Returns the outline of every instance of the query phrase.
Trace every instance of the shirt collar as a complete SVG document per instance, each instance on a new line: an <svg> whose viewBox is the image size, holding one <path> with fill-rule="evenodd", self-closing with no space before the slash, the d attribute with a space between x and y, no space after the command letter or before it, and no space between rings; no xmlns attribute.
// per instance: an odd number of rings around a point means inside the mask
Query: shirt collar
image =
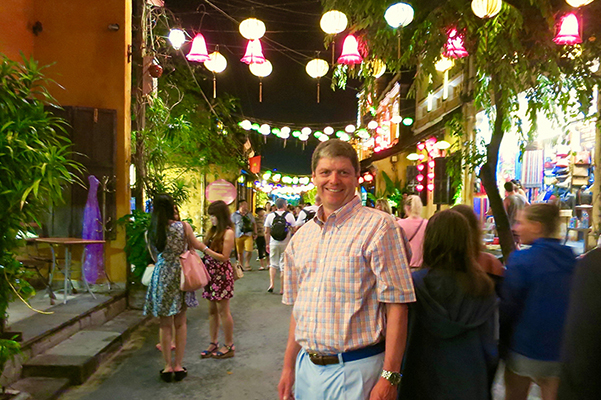
<svg viewBox="0 0 601 400"><path fill-rule="evenodd" d="M333 220L335 225L339 227L355 213L356 209L362 206L360 198L357 194L350 201L337 210L332 213L328 218L328 220ZM323 205L320 205L315 218L312 219L319 225L322 226L328 221L324 221L324 214Z"/></svg>

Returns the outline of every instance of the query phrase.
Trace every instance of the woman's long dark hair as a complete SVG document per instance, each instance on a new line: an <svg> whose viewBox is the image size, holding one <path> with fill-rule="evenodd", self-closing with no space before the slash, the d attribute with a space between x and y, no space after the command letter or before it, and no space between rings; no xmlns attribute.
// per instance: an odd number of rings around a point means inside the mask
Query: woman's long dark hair
<svg viewBox="0 0 601 400"><path fill-rule="evenodd" d="M163 252L166 246L167 236L167 228L170 220L174 220L174 202L172 197L167 194L157 194L153 201L153 209L150 222L149 231L149 241L159 252Z"/></svg>
<svg viewBox="0 0 601 400"><path fill-rule="evenodd" d="M222 253L223 250L224 238L227 228L233 228L230 211L226 203L220 200L218 200L210 204L208 208L208 214L217 218L217 225L211 227L206 236L204 243L211 248L214 252Z"/></svg>
<svg viewBox="0 0 601 400"><path fill-rule="evenodd" d="M446 210L436 214L430 218L426 227L423 254L424 265L433 270L439 270L448 272L453 275L468 294L475 296L487 296L493 293L494 285L491 279L477 265L474 257L475 253L473 249L474 243L467 219L457 211Z"/></svg>
<svg viewBox="0 0 601 400"><path fill-rule="evenodd" d="M460 204L455 206L450 209L459 213L465 217L471 230L472 236L473 248L476 258L480 252L483 248L482 239L482 230L480 222L476 216L473 209L469 206L464 204Z"/></svg>

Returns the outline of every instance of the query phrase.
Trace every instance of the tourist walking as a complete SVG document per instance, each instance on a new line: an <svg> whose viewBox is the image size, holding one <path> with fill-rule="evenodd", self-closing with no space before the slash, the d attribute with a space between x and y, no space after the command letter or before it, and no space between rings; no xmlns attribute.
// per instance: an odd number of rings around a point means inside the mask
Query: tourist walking
<svg viewBox="0 0 601 400"><path fill-rule="evenodd" d="M266 248L269 254L270 266L269 276L270 274L270 284L267 291L271 293L274 291L275 278L278 271L280 272L280 295L283 291L284 252L290 240L295 221L293 214L286 209L287 201L282 198L278 198L275 203L277 210L267 215L265 219L265 235L270 238Z"/></svg>
<svg viewBox="0 0 601 400"><path fill-rule="evenodd" d="M515 185L510 181L504 184L505 193L505 197L503 201L503 204L509 219L510 227L514 236L515 243L519 242L519 236L516 231L515 226L517 222L517 217L519 212L524 209L527 204L526 198L517 193L517 189Z"/></svg>
<svg viewBox="0 0 601 400"><path fill-rule="evenodd" d="M315 205L311 205L310 203L306 203L305 207L300 211L295 224L295 229L297 230L303 225L309 221L314 218L320 205L321 205L321 201L320 197L316 194L315 201Z"/></svg>
<svg viewBox="0 0 601 400"><path fill-rule="evenodd" d="M498 361L497 343L495 336L497 302L493 282L477 264L474 258L473 241L467 220L460 214L450 209L436 214L429 220L426 230L423 253L423 268L412 273L417 302L409 304L410 326L402 383L398 398L404 400L452 400L456 399L477 400L491 400L491 388Z"/></svg>
<svg viewBox="0 0 601 400"><path fill-rule="evenodd" d="M230 300L233 296L234 286L233 268L230 262L230 255L234 245L234 233L229 209L226 203L220 200L210 204L208 211L212 226L207 233L202 250L205 254L203 260L210 276L209 284L204 289L203 297L209 301L209 331L211 341L207 349L201 353L201 358L211 357L220 359L233 357L235 352L233 337L233 320L230 310ZM224 346L219 347L218 338L220 324L224 334Z"/></svg>
<svg viewBox="0 0 601 400"><path fill-rule="evenodd" d="M166 365L160 372L160 377L164 382L180 381L186 377L187 371L182 364L185 348L187 335L186 308L199 305L194 292L184 292L180 290L181 269L180 256L186 249L199 249L205 246L197 240L189 223L175 220L175 207L172 197L166 194L158 194L153 201L153 209L148 234L148 241L153 253L156 251L157 261L148 288L143 312L146 316L150 314L160 319L160 337L161 351ZM175 333L175 356L173 359L171 350L172 338L172 326Z"/></svg>
<svg viewBox="0 0 601 400"><path fill-rule="evenodd" d="M500 310L502 334L501 338L506 361L505 376L506 400L526 400L532 381L540 386L543 400L555 399L561 366L560 361L560 351L569 299L571 281L576 261L572 250L556 239L560 223L559 208L551 204L535 204L526 207L517 215L515 229L524 244L532 245L529 249L513 252L509 258L503 284Z"/></svg>
<svg viewBox="0 0 601 400"><path fill-rule="evenodd" d="M402 227L408 239L411 248L412 254L410 265L411 268L421 268L423 260L422 251L425 232L428 221L421 217L423 206L422 202L419 196L413 195L409 195L405 201L404 207L407 218L398 220L398 224Z"/></svg>
<svg viewBox="0 0 601 400"><path fill-rule="evenodd" d="M240 200L238 210L233 213L231 217L235 227L235 242L238 260L239 264L243 266L244 270L248 271L252 270L250 263L250 259L253 249L253 241L257 236L257 226L253 215L249 210L248 202L245 200Z"/></svg>
<svg viewBox="0 0 601 400"><path fill-rule="evenodd" d="M255 241L257 249L258 255L258 259L260 263L259 270L268 270L268 256L266 248L265 230L264 223L266 214L263 208L260 207L256 209L256 216L255 218L257 230L257 236Z"/></svg>
<svg viewBox="0 0 601 400"><path fill-rule="evenodd" d="M322 203L315 218L303 226L291 240L285 254L285 278L283 304L294 305L290 321L289 335L278 392L281 400L362 399L374 398L391 400L396 399L407 331L407 303L415 300L407 260L402 246L401 231L393 217L361 205L361 199L356 193L360 169L357 154L351 145L340 140L334 139L319 144L312 156L312 176Z"/></svg>

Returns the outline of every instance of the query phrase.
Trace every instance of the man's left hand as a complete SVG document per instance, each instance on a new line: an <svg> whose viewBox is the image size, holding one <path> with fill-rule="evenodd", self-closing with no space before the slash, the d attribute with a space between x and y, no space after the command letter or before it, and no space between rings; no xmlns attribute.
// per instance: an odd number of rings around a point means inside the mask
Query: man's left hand
<svg viewBox="0 0 601 400"><path fill-rule="evenodd" d="M389 381L381 377L380 377L375 387L371 390L370 400L396 400L397 396L398 387L396 385L392 385Z"/></svg>

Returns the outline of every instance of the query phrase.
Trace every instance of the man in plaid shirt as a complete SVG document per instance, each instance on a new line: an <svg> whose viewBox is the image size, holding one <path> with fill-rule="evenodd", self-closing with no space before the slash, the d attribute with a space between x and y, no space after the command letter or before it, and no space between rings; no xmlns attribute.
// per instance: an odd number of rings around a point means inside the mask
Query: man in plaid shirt
<svg viewBox="0 0 601 400"><path fill-rule="evenodd" d="M280 400L359 399L396 399L397 387L401 380L400 371L407 335L407 303L415 301L407 257L402 244L401 230L392 216L362 206L356 191L360 169L357 155L351 145L339 140L330 140L320 144L313 153L312 163L313 181L323 202L314 219L302 226L292 239L285 253L284 266L284 304L294 305L283 369L278 389Z"/></svg>

